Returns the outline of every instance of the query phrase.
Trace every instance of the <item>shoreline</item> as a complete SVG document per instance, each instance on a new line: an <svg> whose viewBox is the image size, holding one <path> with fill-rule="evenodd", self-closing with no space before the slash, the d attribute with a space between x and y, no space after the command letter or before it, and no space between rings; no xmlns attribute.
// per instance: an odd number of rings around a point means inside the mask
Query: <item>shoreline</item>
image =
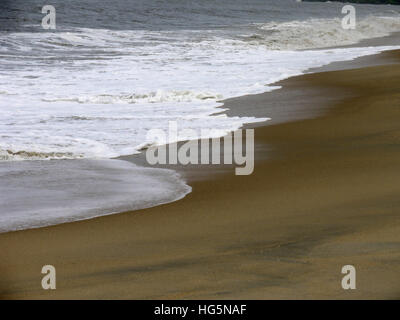
<svg viewBox="0 0 400 320"><path fill-rule="evenodd" d="M326 104L324 113L310 118L310 109L301 117L288 122L256 127L256 141L259 154L265 154L265 148L270 148L268 159L257 157L254 175L238 177L225 168L219 176L212 170L206 179L201 165L198 173L203 179L188 180L194 191L182 200L147 209L37 229L0 234L2 246L0 269L4 275L0 282L0 297L11 298L211 298L371 298L398 297L398 274L399 222L396 216L397 162L400 158L396 145L395 118L398 114L392 100L396 97L396 78L400 72L398 63L392 66L382 66L359 69L308 74L284 80L283 92L290 87L296 92L309 88L323 94L335 95L335 99L327 103L326 99L311 101L317 111L321 103ZM350 293L340 289L340 267L350 261L361 266L360 282L368 278L368 286ZM57 268L59 286L55 292L45 292L40 288L41 266L46 264L54 264ZM236 98L251 104L258 98L261 107L270 93ZM371 107L374 103L385 106L382 115ZM302 93L305 99L310 96L310 90ZM380 80L374 88L372 77ZM399 51L390 53L399 59Z"/></svg>
<svg viewBox="0 0 400 320"><path fill-rule="evenodd" d="M261 93L245 95L221 100L222 105L218 107L221 111L215 114L225 114L229 117L243 117L272 118L269 120L244 124L240 130L251 129L309 119L324 115L337 103L344 99L352 96L351 92L343 88L333 97L330 93L330 88L324 88L318 85L305 87L295 80L307 75L336 71L358 69L368 67L389 65L398 62L398 49L360 57L347 61L334 62L322 67L309 69L303 74L275 82L268 86L276 86L281 88ZM171 169L179 173L190 186L191 182L204 179L204 172L210 179L215 175L229 173L234 169L235 165L167 165L149 165L145 158L145 152L126 156L121 156L115 159L127 161L143 167ZM265 160L269 147L265 145L256 144L258 151L255 160ZM390 36L400 40L400 32ZM178 141L178 147L188 141ZM370 43L371 39L365 40L365 44ZM267 102L269 107L264 108ZM223 156L223 149L220 154Z"/></svg>

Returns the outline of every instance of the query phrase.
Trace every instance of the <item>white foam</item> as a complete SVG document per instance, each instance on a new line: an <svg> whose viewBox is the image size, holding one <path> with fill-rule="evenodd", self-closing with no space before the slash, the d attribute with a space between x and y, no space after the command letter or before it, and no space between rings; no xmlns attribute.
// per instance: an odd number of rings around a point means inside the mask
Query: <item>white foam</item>
<svg viewBox="0 0 400 320"><path fill-rule="evenodd" d="M221 129L222 134L235 130L247 123L268 120L251 117L228 117L217 113L221 111L219 101L223 99L273 90L272 84L279 80L304 73L307 69L322 66L335 61L343 61L399 47L377 47L296 51L292 49L355 42L368 37L381 36L400 29L399 22L394 18L369 17L359 22L357 31L342 30L339 20L331 19L257 25L255 29L261 32L261 37L233 36L218 30L140 31L118 31L91 29L77 29L73 32L37 33L20 33L0 35L2 42L6 44L0 63L5 67L0 73L0 106L2 113L0 120L0 160L99 158L108 158L137 153L141 146L147 143L146 136L149 129L168 129L168 121L177 121L180 129Z"/></svg>
<svg viewBox="0 0 400 320"><path fill-rule="evenodd" d="M261 33L245 39L250 43L257 45L264 45L271 49L278 50L292 50L331 47L355 44L362 40L387 36L391 33L400 31L400 16L392 17L369 16L358 20L355 29L344 29L342 26L342 18L328 19L312 19L305 21L294 21L279 23L271 22L258 25Z"/></svg>

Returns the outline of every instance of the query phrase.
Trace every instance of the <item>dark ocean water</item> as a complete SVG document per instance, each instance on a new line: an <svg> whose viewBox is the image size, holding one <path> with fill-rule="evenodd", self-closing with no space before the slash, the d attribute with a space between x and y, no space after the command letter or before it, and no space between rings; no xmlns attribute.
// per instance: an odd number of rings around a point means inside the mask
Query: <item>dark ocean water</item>
<svg viewBox="0 0 400 320"><path fill-rule="evenodd" d="M214 28L231 27L253 23L263 23L269 21L274 21L278 22L313 18L331 18L336 17L343 6L343 3L311 3L307 2L299 3L293 0L229 0L225 1L211 0L166 0L162 1L148 0L116 0L112 1L96 0L54 0L50 1L36 0L2 0L0 4L0 29L8 31L41 31L40 22L42 18L41 9L45 4L52 4L57 9L57 24L63 28L94 28L118 30L142 30L207 29ZM358 10L359 17L379 12L386 15L393 14L393 11L399 9L388 6L377 7L373 5L355 5Z"/></svg>

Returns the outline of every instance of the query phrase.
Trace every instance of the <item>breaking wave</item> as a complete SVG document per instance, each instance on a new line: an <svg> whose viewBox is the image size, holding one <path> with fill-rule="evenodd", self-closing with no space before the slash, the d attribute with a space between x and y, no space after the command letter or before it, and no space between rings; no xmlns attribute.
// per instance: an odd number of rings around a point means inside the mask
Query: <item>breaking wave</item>
<svg viewBox="0 0 400 320"><path fill-rule="evenodd" d="M257 25L258 32L248 36L244 36L243 40L252 45L264 45L272 50L293 50L331 47L355 44L362 40L387 36L394 32L400 31L400 16L394 17L379 17L369 16L361 19L356 23L356 29L352 30L347 30L342 27L342 20L338 18L332 19L310 19L305 21L301 21L279 22L281 23L271 22Z"/></svg>
<svg viewBox="0 0 400 320"><path fill-rule="evenodd" d="M68 97L48 98L41 99L46 102L73 102L82 103L105 104L111 104L124 103L128 104L145 103L179 102L186 102L210 100L218 100L223 99L223 95L209 92L196 92L188 90L186 91L172 91L158 90L149 93L137 94L112 95L106 94L101 94L93 96Z"/></svg>

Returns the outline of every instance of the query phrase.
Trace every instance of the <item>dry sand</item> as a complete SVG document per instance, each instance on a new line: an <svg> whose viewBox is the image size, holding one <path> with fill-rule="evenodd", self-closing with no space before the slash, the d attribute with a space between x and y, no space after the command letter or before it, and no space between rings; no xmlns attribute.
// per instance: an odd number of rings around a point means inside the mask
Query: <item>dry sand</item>
<svg viewBox="0 0 400 320"><path fill-rule="evenodd" d="M256 128L257 158L254 175L236 177L232 169L225 170L219 175L214 174L216 169L201 168L203 179L191 179L193 192L182 200L154 208L39 229L0 234L0 298L157 298L168 299L179 298L306 299L400 298L400 92L399 87L400 63L391 65L305 75L285 81L283 90L304 91L303 100L308 96L308 88L315 88L324 96L310 98L310 109L327 111L315 118L275 124ZM41 290L41 267L48 263L57 268L57 290ZM348 264L355 265L357 272L357 289L344 291L341 287L341 267ZM265 98L265 108L270 102L267 94L258 96ZM400 61L398 52L391 55Z"/></svg>

